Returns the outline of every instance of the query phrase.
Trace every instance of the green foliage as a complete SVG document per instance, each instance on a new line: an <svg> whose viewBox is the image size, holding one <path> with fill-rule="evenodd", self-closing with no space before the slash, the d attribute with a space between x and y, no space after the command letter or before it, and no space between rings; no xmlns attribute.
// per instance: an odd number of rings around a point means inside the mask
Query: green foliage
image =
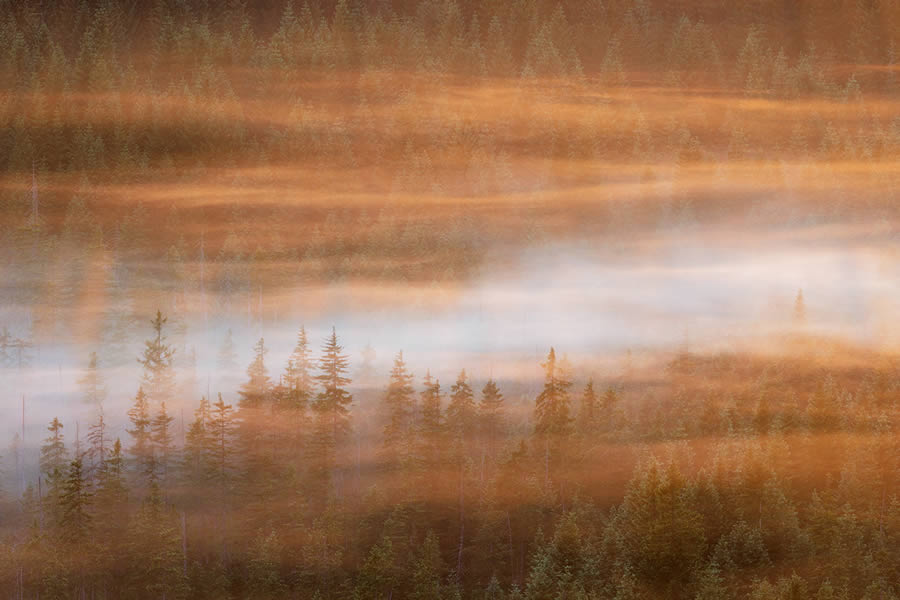
<svg viewBox="0 0 900 600"><path fill-rule="evenodd" d="M706 551L706 537L701 516L693 501L695 492L693 484L682 475L674 462L663 464L656 460L651 460L637 470L628 486L623 504L614 521L620 538L621 552L634 568L636 575L653 582L667 582L685 580Z"/></svg>

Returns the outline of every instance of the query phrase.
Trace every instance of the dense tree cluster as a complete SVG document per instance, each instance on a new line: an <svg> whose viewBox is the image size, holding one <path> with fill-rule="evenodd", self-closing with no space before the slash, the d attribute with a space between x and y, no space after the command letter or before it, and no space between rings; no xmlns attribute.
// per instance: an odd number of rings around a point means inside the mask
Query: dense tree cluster
<svg viewBox="0 0 900 600"><path fill-rule="evenodd" d="M41 448L39 478L23 473L24 492L7 491L4 499L0 587L9 598L522 598L784 598L896 598L900 579L900 463L900 375L894 358L869 356L869 368L843 367L834 355L815 357L824 341L802 339L791 358L770 359L737 354L699 355L681 352L656 376L579 381L573 368L551 348L535 389L512 381L475 383L464 370L449 387L426 373L420 386L399 352L380 392L352 386L348 359L334 331L326 338L317 357L303 328L282 375L273 379L266 361L267 345L259 339L234 403L202 396L181 441L166 406L177 388L160 395L158 383L171 375L171 364L147 358L171 356L164 315L157 313L144 353L124 439L112 439L102 407L105 385L91 354L81 385L98 410L85 445L54 418Z"/></svg>

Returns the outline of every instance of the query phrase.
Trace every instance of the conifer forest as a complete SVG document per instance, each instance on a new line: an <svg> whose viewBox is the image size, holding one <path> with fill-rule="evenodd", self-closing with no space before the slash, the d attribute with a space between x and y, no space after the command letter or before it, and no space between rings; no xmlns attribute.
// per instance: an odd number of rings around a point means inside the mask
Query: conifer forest
<svg viewBox="0 0 900 600"><path fill-rule="evenodd" d="M0 0L0 600L900 600L900 1L884 0Z"/></svg>

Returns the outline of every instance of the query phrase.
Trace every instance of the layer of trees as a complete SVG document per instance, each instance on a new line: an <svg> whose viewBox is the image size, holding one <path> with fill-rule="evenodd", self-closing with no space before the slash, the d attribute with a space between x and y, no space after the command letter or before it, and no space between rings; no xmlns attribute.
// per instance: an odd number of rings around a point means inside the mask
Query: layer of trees
<svg viewBox="0 0 900 600"><path fill-rule="evenodd" d="M786 358L681 353L651 375L580 381L566 360L550 348L532 393L512 382L474 381L462 370L451 384L411 373L400 351L378 394L352 387L349 360L335 331L315 351L303 328L280 376L271 374L265 341L259 339L235 400L202 397L181 437L166 402L175 400L166 318L158 313L140 359L144 375L136 383L124 438L113 439L102 406L107 392L94 354L87 363L81 387L99 409L85 439L74 439L58 419L51 420L41 449L39 477L23 474L24 493L7 490L4 496L0 588L8 598L597 598L896 598L900 592L900 441L900 373L894 358L868 354L864 369L843 350L823 355L824 340L807 340Z"/></svg>
<svg viewBox="0 0 900 600"><path fill-rule="evenodd" d="M638 226L653 228L735 216L785 221L898 219L894 170L868 167L900 155L900 122L896 118L898 8L892 2L758 2L732 9L706 3L631 0L570 2L284 2L260 7L253 3L84 1L46 4L6 0L0 4L0 261L16 266L2 292L6 301L45 305L35 319L45 332L65 326L66 312L88 298L107 298L108 306L87 308L79 322L96 323L96 310L111 324L166 306L170 311L200 313L249 306L275 288L328 280L452 282L470 275L479 265L486 245L540 240L559 232L612 236ZM696 165L710 165L715 190L696 189ZM744 189L747 170L762 174L751 193ZM847 175L839 166L868 165ZM754 201L776 197L762 210ZM569 194L556 201L543 193Z"/></svg>

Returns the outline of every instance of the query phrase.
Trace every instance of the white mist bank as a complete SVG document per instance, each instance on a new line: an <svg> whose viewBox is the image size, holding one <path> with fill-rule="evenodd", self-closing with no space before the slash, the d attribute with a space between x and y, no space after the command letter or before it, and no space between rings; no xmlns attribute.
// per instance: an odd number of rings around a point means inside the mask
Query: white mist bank
<svg viewBox="0 0 900 600"><path fill-rule="evenodd" d="M838 336L869 346L890 347L898 342L900 264L879 248L805 244L786 242L758 245L669 238L642 252L615 253L594 251L588 244L558 244L531 249L503 267L493 260L479 279L451 290L425 286L371 286L357 282L290 291L278 299L281 309L261 321L242 315L189 324L183 337L169 333L181 356L196 351L196 368L179 367L182 392L171 407L176 417L189 419L201 394L222 392L228 402L237 402L236 390L256 339L264 336L268 348L267 365L274 378L283 370L301 324L306 327L314 351L333 326L351 359L352 374L359 370L365 345L373 347L379 386L386 381L393 355L400 349L418 380L427 370L448 384L463 367L477 383L491 377L502 379L539 377L539 364L551 345L569 357L578 377L614 375L627 351L638 354L687 345L693 349L725 349L791 328L795 296L802 288L806 305L807 331ZM74 442L77 421L82 439L97 410L80 400L77 382L93 347L61 339L58 344L32 347L29 367L4 369L0 411L0 433L7 442L20 429L22 395L26 400L26 440L30 447L46 436L45 425L55 415L64 422L67 441ZM123 418L141 380L137 357L150 329L148 321L139 323L122 366L104 369L109 392L104 409L116 435L126 436ZM232 328L240 372L220 373L215 359L227 329Z"/></svg>

